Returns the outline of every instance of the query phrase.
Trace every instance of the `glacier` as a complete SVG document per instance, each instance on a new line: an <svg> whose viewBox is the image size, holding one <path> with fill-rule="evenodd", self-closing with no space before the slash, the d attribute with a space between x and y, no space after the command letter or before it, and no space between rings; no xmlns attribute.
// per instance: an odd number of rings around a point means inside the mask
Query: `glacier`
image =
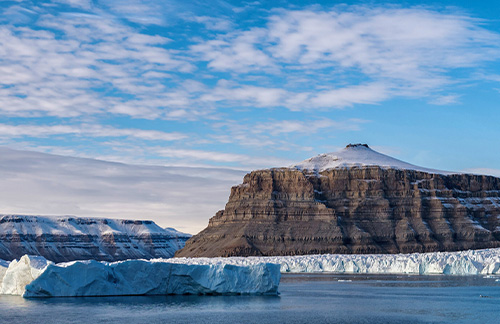
<svg viewBox="0 0 500 324"><path fill-rule="evenodd" d="M262 262L280 264L280 272L285 273L300 273L323 272L342 274L396 274L429 275L439 274L448 275L483 275L500 274L500 248L473 250L454 252L443 252L400 254L333 254L290 256L260 257L199 258L173 258L168 262L206 264L228 264L246 266Z"/></svg>
<svg viewBox="0 0 500 324"><path fill-rule="evenodd" d="M277 294L281 274L279 265L267 263L256 263L245 266L226 264L217 264L171 263L164 259L146 260L129 260L109 263L109 262L90 260L69 262L56 264L42 257L25 255L18 260L11 261L5 271L0 283L0 294L15 295L20 295L27 298L42 297L110 296L137 295L206 294L244 294L273 295Z"/></svg>

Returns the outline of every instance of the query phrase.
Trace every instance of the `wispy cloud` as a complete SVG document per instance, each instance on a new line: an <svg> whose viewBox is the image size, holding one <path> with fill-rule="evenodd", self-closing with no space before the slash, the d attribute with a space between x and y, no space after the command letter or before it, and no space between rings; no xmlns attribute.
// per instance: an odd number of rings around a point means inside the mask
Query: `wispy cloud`
<svg viewBox="0 0 500 324"><path fill-rule="evenodd" d="M0 184L2 213L20 213L57 215L66 214L84 216L141 219L153 220L163 227L173 227L195 234L206 226L209 218L218 210L224 208L231 186L240 183L245 171L217 168L162 167L113 163L91 159L76 158L0 148Z"/></svg>
<svg viewBox="0 0 500 324"><path fill-rule="evenodd" d="M233 167L268 166L265 162L276 161L275 165L287 165L286 150L302 152L318 148L318 141L311 134L327 138L363 129L363 105L379 105L395 98L416 99L435 105L456 104L463 95L456 88L478 81L476 70L485 71L487 63L500 57L500 35L487 29L486 22L449 9L377 5L365 6L302 7L273 9L260 3L246 3L241 9L222 0L210 3L173 1L89 1L55 0L38 6L30 2L7 3L0 10L0 143L51 150L59 144L64 152L72 146L76 155L111 157L115 160L169 163L229 164ZM168 141L169 146L160 151L153 141ZM497 80L494 72L484 79Z"/></svg>
<svg viewBox="0 0 500 324"><path fill-rule="evenodd" d="M143 34L107 15L101 15L74 13L41 13L34 23L37 28L29 28L12 25L0 25L0 72L3 76L0 81L0 95L2 99L0 110L4 115L25 117L46 115L50 116L69 117L107 113L160 118L179 103L165 85L156 78L146 75L150 71L167 72L174 71L179 72L192 70L192 65L180 56L165 48L165 44L170 42L169 38ZM142 101L133 112L122 108L129 101ZM161 106L143 99L164 101Z"/></svg>
<svg viewBox="0 0 500 324"><path fill-rule="evenodd" d="M160 148L159 148L154 151L162 157L182 159L184 161L188 164L199 161L207 161L221 163L237 163L243 167L252 169L257 168L264 168L285 166L294 162L292 160L272 157L258 157L241 154L225 153L218 151L195 150L191 149Z"/></svg>
<svg viewBox="0 0 500 324"><path fill-rule="evenodd" d="M0 80L1 112L9 116L43 116L74 117L84 115L109 114L151 119L205 118L213 104L224 106L239 105L251 107L286 107L292 110L319 108L341 108L361 104L376 104L398 96L438 98L438 102L452 98L444 93L449 85L461 82L449 77L448 73L456 69L475 67L500 57L500 36L482 27L482 22L464 15L417 8L339 6L326 10L273 10L266 19L267 23L260 27L227 29L233 25L229 18L200 15L185 16L183 20L204 24L209 33L190 38L178 33L168 37L147 33L119 19L123 16L140 25L156 24L167 6L176 6L175 2L163 5L138 0L124 4L113 0L106 6L84 3L79 8L87 12L56 12L39 8L36 16L31 17L31 27L6 24L0 26L0 72L4 77ZM204 87L179 87L186 80L199 83ZM191 73L210 76L209 80L200 78ZM230 72L232 77L221 76L219 72ZM292 83L300 77L300 84ZM179 42L189 45L179 47Z"/></svg>
<svg viewBox="0 0 500 324"><path fill-rule="evenodd" d="M253 133L267 133L276 136L289 133L298 133L313 134L325 129L329 129L330 132L335 131L342 130L355 131L360 129L360 124L368 122L364 120L349 120L341 122L328 119L318 119L320 120L302 121L296 120L276 121L268 122L255 125L252 130Z"/></svg>
<svg viewBox="0 0 500 324"><path fill-rule="evenodd" d="M280 10L271 15L265 28L253 28L218 35L216 39L207 40L191 48L213 70L257 73L256 71L272 75L285 71L289 74L293 71L314 71L314 76L308 80L315 87L307 92L284 87L278 99L269 101L269 107L279 102L293 109L300 107L328 107L335 108L363 104L378 103L396 96L424 97L439 93L448 86L457 82L447 75L451 70L478 66L487 61L499 59L500 54L499 35L483 28L480 21L463 15L418 8L408 9L354 6L340 6L330 10ZM248 90L257 90L248 86L230 89L224 93L229 100ZM241 97L242 102L253 100L253 96ZM332 76L336 76L342 81L335 85Z"/></svg>
<svg viewBox="0 0 500 324"><path fill-rule="evenodd" d="M56 135L72 135L94 137L131 137L146 140L173 141L187 138L188 136L184 134L174 132L170 133L152 130L111 128L113 127L88 124L78 125L56 125L52 126L38 125L14 125L0 124L0 137L6 137L10 138L17 137L46 137Z"/></svg>
<svg viewBox="0 0 500 324"><path fill-rule="evenodd" d="M449 95L445 95L439 96L431 100L430 101L431 104L438 105L446 105L455 104L459 102L460 95L455 94L451 94Z"/></svg>

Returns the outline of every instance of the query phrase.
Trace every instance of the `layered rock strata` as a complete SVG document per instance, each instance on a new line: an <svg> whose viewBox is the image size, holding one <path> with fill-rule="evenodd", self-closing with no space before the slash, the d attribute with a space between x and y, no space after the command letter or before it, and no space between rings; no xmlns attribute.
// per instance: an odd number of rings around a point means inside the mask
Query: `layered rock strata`
<svg viewBox="0 0 500 324"><path fill-rule="evenodd" d="M0 215L0 259L7 260L18 259L25 254L42 256L51 261L58 262L93 259L100 261L116 261L130 259L168 258L173 256L175 251L183 247L185 242L191 235L178 232L172 229L163 229L152 221L67 217L32 216L26 215Z"/></svg>
<svg viewBox="0 0 500 324"><path fill-rule="evenodd" d="M445 174L370 165L362 165L328 169L324 171L293 168L282 168L254 171L245 176L242 184L232 188L228 204L210 220L207 228L187 241L186 246L175 254L180 257L251 256L267 256L333 253L398 253L452 251L500 247L500 179L490 176L463 174Z"/></svg>

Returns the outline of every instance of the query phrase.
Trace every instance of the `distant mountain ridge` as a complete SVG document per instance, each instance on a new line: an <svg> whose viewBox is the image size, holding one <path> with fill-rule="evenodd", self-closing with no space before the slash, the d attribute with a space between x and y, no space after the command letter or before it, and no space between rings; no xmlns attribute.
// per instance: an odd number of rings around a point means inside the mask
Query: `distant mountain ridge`
<svg viewBox="0 0 500 324"><path fill-rule="evenodd" d="M500 247L500 178L489 176L446 172L419 167L376 152L362 144L351 144L341 151L320 155L288 167L258 170L245 175L242 184L232 187L230 196L224 210L219 211L209 221L208 227L187 241L185 247L175 254L180 257L252 256L277 256L334 253L349 254L433 252L442 251L454 251Z"/></svg>
<svg viewBox="0 0 500 324"><path fill-rule="evenodd" d="M97 218L65 216L4 215L0 215L0 259L11 260L18 258L25 254L38 255L55 262L92 259L103 261L116 261L128 259L170 258L174 255L175 251L183 247L185 242L192 235L179 232L171 228L163 229L152 221Z"/></svg>

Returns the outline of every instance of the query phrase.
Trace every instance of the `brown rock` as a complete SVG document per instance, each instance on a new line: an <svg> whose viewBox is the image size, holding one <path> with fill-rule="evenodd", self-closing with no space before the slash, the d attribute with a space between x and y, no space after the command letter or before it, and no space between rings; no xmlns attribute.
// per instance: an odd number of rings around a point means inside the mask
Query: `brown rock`
<svg viewBox="0 0 500 324"><path fill-rule="evenodd" d="M338 168L317 172L285 168L255 171L246 175L242 184L233 187L226 207L211 218L207 228L187 241L186 246L175 254L180 257L250 256L293 255L328 253L399 253L449 251L500 247L500 178L488 176L464 174L448 175L373 166Z"/></svg>

